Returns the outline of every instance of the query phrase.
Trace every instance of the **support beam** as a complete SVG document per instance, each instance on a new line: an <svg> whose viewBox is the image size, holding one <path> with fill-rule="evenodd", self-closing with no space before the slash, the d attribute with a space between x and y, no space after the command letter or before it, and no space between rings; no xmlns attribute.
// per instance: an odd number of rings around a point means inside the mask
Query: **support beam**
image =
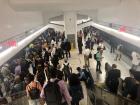
<svg viewBox="0 0 140 105"><path fill-rule="evenodd" d="M74 48L78 45L76 45L77 43L77 14L74 12L67 12L65 13L64 14L64 21L65 25L64 23L65 36L69 39L72 44L73 44Z"/></svg>

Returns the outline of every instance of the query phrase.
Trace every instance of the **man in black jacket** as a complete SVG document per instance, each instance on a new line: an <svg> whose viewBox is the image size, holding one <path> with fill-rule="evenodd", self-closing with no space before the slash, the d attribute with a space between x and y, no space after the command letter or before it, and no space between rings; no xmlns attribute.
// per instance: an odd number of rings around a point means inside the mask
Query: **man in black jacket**
<svg viewBox="0 0 140 105"><path fill-rule="evenodd" d="M119 83L118 79L120 78L121 74L120 70L115 68L111 70L108 72L107 82L110 93L111 92L115 94L117 94L118 87Z"/></svg>
<svg viewBox="0 0 140 105"><path fill-rule="evenodd" d="M79 35L77 38L78 46L79 54L82 54L82 47L83 45L82 40L82 36Z"/></svg>
<svg viewBox="0 0 140 105"><path fill-rule="evenodd" d="M136 81L133 74L132 75L132 70L131 69L129 70L130 76L131 77L126 77L124 80L123 85L124 89L123 96L126 97L127 97L130 92L132 88L132 86L133 88L136 83Z"/></svg>

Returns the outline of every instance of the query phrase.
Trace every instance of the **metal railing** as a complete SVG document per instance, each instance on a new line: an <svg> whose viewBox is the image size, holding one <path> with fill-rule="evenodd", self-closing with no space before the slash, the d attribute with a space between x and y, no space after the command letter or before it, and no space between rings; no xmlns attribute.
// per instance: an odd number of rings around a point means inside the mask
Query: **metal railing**
<svg viewBox="0 0 140 105"><path fill-rule="evenodd" d="M0 99L0 105L28 105L28 101L26 96L26 92L24 91L20 91L22 92L15 93L9 96L4 97Z"/></svg>
<svg viewBox="0 0 140 105"><path fill-rule="evenodd" d="M99 105L140 105L140 103L137 103L137 102L124 97L119 95L116 95L110 92L106 89L104 88L103 84L95 84L95 86L93 90L88 90L89 97L88 98L88 105L98 105L98 102L100 103ZM89 69L89 72L92 77L93 76L90 71ZM92 78L93 80L93 77Z"/></svg>
<svg viewBox="0 0 140 105"><path fill-rule="evenodd" d="M11 37L5 38L7 39L0 40L0 45L1 49L0 47L0 53L7 49L11 47L14 47L16 44L17 43L22 40L36 31L42 28L43 26L44 25L40 25L36 27L35 27L24 32L20 34L16 35L15 35ZM14 42L14 43L13 44L13 42Z"/></svg>
<svg viewBox="0 0 140 105"><path fill-rule="evenodd" d="M96 85L95 88L95 96L98 98L102 99L106 104L111 105L140 105L140 104L136 103L136 102L122 96L116 95L115 95L104 89Z"/></svg>
<svg viewBox="0 0 140 105"><path fill-rule="evenodd" d="M123 26L125 29L126 33L128 33L138 36L140 36L140 28L128 26L121 24L111 23L107 22L99 21L99 24L112 28L118 30Z"/></svg>

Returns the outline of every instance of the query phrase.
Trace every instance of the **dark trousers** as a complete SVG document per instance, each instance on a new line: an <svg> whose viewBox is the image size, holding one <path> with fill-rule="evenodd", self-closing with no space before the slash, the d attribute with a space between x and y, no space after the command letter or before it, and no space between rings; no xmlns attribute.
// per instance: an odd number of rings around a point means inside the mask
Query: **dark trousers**
<svg viewBox="0 0 140 105"><path fill-rule="evenodd" d="M70 73L69 75L65 73L64 72L64 78L65 76L64 80L67 82L68 79L69 81Z"/></svg>
<svg viewBox="0 0 140 105"><path fill-rule="evenodd" d="M96 71L101 71L101 68L100 70L101 66L101 62L99 61L97 61L96 67Z"/></svg>
<svg viewBox="0 0 140 105"><path fill-rule="evenodd" d="M115 59L116 61L121 59L121 54L116 54L116 58Z"/></svg>
<svg viewBox="0 0 140 105"><path fill-rule="evenodd" d="M66 54L66 58L70 57L69 58L71 57L70 51L66 51L65 54Z"/></svg>
<svg viewBox="0 0 140 105"><path fill-rule="evenodd" d="M74 103L72 100L71 105L79 105L79 101L75 102Z"/></svg>
<svg viewBox="0 0 140 105"><path fill-rule="evenodd" d="M117 94L118 87L119 83L117 80L112 80L109 86L109 91L115 94Z"/></svg>
<svg viewBox="0 0 140 105"><path fill-rule="evenodd" d="M82 54L82 47L78 47L79 53L80 54Z"/></svg>
<svg viewBox="0 0 140 105"><path fill-rule="evenodd" d="M112 46L111 47L110 53L115 53L115 48L116 47Z"/></svg>

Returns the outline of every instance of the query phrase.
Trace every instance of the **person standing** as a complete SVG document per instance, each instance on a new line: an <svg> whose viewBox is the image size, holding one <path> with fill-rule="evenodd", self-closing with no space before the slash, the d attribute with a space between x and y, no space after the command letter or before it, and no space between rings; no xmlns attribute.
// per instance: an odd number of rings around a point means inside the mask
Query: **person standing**
<svg viewBox="0 0 140 105"><path fill-rule="evenodd" d="M71 105L72 97L71 97L69 92L68 89L68 88L64 80L63 81L63 76L64 76L62 71L58 71L60 72L57 72L57 79L60 81L58 83L60 87L60 91L63 97L62 98L62 105Z"/></svg>
<svg viewBox="0 0 140 105"><path fill-rule="evenodd" d="M90 65L89 58L90 53L90 49L86 46L84 52L84 56L85 66L86 64L89 68Z"/></svg>
<svg viewBox="0 0 140 105"><path fill-rule="evenodd" d="M115 61L119 60L120 61L122 54L121 53L122 49L122 45L120 44L117 46L116 55Z"/></svg>
<svg viewBox="0 0 140 105"><path fill-rule="evenodd" d="M139 65L140 61L140 56L137 52L133 51L131 55L132 57L132 69L135 70L136 70L138 65Z"/></svg>
<svg viewBox="0 0 140 105"><path fill-rule="evenodd" d="M109 91L115 94L117 94L118 90L119 82L119 78L121 77L121 73L119 69L115 68L111 70L108 72L107 82L108 84Z"/></svg>
<svg viewBox="0 0 140 105"><path fill-rule="evenodd" d="M84 97L82 87L80 83L80 81L77 74L72 74L70 78L69 85L69 91L72 98L72 100L71 105L79 105L80 100Z"/></svg>
<svg viewBox="0 0 140 105"><path fill-rule="evenodd" d="M65 78L66 83L67 81L67 79L68 81L72 72L72 69L70 64L67 59L64 59L64 64L62 66L62 70L64 74Z"/></svg>
<svg viewBox="0 0 140 105"><path fill-rule="evenodd" d="M133 70L131 69L129 70L130 76L131 77L127 77L124 79L123 86L124 89L123 94L124 97L127 97L130 92L132 88L136 83L136 81L133 74Z"/></svg>
<svg viewBox="0 0 140 105"><path fill-rule="evenodd" d="M91 39L89 37L86 42L86 47L89 49L91 49Z"/></svg>
<svg viewBox="0 0 140 105"><path fill-rule="evenodd" d="M50 73L50 78L48 82L45 82L42 90L40 96L41 98L45 99L47 105L70 105L71 97L69 94L69 93L64 81L62 80L60 79L62 79L62 75L60 73L58 74L55 69L52 69Z"/></svg>
<svg viewBox="0 0 140 105"><path fill-rule="evenodd" d="M69 59L71 56L70 52L71 48L71 44L69 40L67 39L66 38L65 45L65 51L66 57L67 59L69 55Z"/></svg>
<svg viewBox="0 0 140 105"><path fill-rule="evenodd" d="M96 71L100 73L102 73L101 69L101 65L102 55L102 50L98 47L97 49L97 53L94 55L97 56L93 58L96 58L96 63L97 61L96 67Z"/></svg>
<svg viewBox="0 0 140 105"><path fill-rule="evenodd" d="M91 39L91 50L93 50L94 45L95 41L94 36L92 36Z"/></svg>
<svg viewBox="0 0 140 105"><path fill-rule="evenodd" d="M79 54L82 54L82 45L83 47L82 39L82 35L81 34L83 33L79 33L78 38L77 37L78 46Z"/></svg>
<svg viewBox="0 0 140 105"><path fill-rule="evenodd" d="M115 43L113 39L113 37L111 37L111 40L109 42L111 49L110 48L110 53L115 53Z"/></svg>

